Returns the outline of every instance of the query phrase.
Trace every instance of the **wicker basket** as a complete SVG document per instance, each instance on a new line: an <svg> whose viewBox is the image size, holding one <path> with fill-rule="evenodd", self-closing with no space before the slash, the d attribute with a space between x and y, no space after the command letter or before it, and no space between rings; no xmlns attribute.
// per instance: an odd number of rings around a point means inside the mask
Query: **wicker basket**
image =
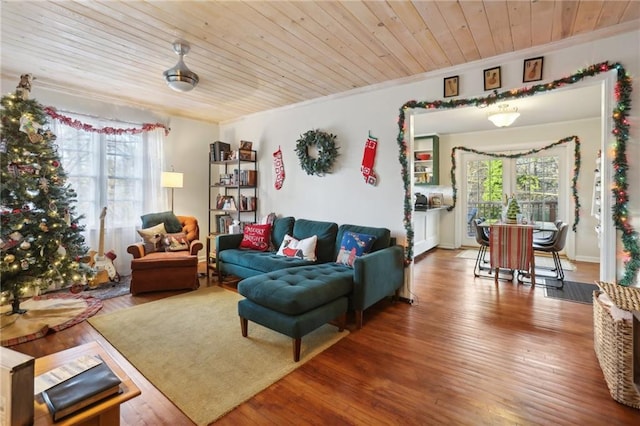
<svg viewBox="0 0 640 426"><path fill-rule="evenodd" d="M608 307L597 297L601 292L593 291L594 349L612 398L616 401L635 408L640 408L640 391L638 386L634 383L633 366L633 320L614 320Z"/></svg>
<svg viewBox="0 0 640 426"><path fill-rule="evenodd" d="M640 311L640 287L627 287L617 284L599 281L595 283L603 290L616 306L623 310L632 311Z"/></svg>

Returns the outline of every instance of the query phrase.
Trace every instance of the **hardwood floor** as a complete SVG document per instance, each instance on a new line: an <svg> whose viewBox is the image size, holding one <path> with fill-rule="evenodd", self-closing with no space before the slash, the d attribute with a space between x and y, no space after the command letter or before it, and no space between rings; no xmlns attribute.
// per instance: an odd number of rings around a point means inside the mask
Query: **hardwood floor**
<svg viewBox="0 0 640 426"><path fill-rule="evenodd" d="M350 335L217 421L221 425L267 424L442 425L640 425L640 411L615 402L610 396L593 349L592 306L544 297L544 288L501 282L496 286L491 279L472 277L474 261L455 257L458 251L434 249L415 263L415 301L413 305L385 300L366 311L364 328L356 331L350 321ZM120 413L125 425L189 425L193 423L134 369L126 370L142 390L142 395L124 404ZM87 322L12 348L34 356L41 356L93 340L100 341L115 359L123 359ZM164 292L133 297L129 295L105 301L102 313L110 312L180 293ZM598 276L598 265L577 262L577 271L566 271L566 280L592 283ZM216 342L201 342L212 346Z"/></svg>

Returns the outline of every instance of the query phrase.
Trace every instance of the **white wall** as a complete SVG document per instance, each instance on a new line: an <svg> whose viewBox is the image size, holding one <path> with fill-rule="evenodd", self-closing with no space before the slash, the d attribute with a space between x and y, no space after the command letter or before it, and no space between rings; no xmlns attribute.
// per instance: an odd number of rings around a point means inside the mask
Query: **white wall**
<svg viewBox="0 0 640 426"><path fill-rule="evenodd" d="M208 232L208 180L209 166L208 162L209 144L219 139L218 130L218 125L175 117L170 120L171 131L166 139L165 158L166 170L173 166L176 171L184 174L183 188L174 190L174 212L178 215L187 215L197 217L200 228L200 236L203 241ZM204 251L200 254L204 257Z"/></svg>
<svg viewBox="0 0 640 426"><path fill-rule="evenodd" d="M260 195L261 214L271 211L284 215L388 227L400 241L404 241L403 204L404 197L396 138L398 133L397 122L399 108L409 100L436 100L441 98L443 77L459 74L461 78L461 97L483 97L482 69L502 65L503 89L522 87L521 78L522 60L536 56L544 55L545 79L552 80L573 74L578 70L603 61L620 62L632 76L640 74L640 52L630 46L639 46L640 31L633 32L569 47L565 43L527 50L424 75L422 80L409 83L371 87L369 91L331 97L326 99L245 117L241 120L221 124L221 139L237 144L241 139L253 140L259 153L261 176ZM334 168L335 172L325 177L307 176L301 169L294 151L296 141L306 130L317 128L336 134L341 155ZM630 164L629 176L632 211L640 211L640 173L638 137L640 90L636 89L633 95L630 121L632 128L627 150ZM379 177L379 186L372 187L365 184L359 171L365 141L369 131L380 139L375 168ZM280 192L274 189L271 174L271 153L282 146L286 173L284 185ZM441 178L448 179L449 151L441 149ZM588 215L589 196L584 196L584 218ZM586 173L580 180L587 187L592 184ZM450 226L445 213L443 229Z"/></svg>

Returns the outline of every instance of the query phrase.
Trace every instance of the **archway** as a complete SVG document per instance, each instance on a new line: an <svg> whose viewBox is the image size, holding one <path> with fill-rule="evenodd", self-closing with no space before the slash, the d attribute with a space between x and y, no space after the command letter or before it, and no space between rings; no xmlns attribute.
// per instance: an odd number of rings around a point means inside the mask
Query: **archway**
<svg viewBox="0 0 640 426"><path fill-rule="evenodd" d="M405 263L410 264L413 259L412 197L405 134L406 112L411 109L448 109L466 106L485 106L511 99L521 98L558 89L564 86L577 83L588 77L615 70L617 75L614 91L615 103L611 117L613 122L612 132L615 138L613 146L612 166L613 170L612 183L613 202L612 209L612 220L615 228L621 232L623 248L626 257L624 272L618 283L624 286L629 286L635 282L640 266L640 247L638 243L638 234L628 220L628 205L629 201L627 175L626 145L629 137L629 127L628 116L630 108L631 80L620 63L611 64L603 62L578 71L574 74L548 83L500 92L494 91L489 96L465 99L425 101L407 101L399 110L397 142L400 150L399 158L405 195L403 224L406 232ZM456 196L454 191L452 208L455 208Z"/></svg>

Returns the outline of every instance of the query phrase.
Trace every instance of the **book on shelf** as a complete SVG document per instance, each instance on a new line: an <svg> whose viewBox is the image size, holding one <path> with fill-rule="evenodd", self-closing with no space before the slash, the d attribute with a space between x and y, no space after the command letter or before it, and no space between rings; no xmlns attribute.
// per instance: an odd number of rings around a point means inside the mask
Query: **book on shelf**
<svg viewBox="0 0 640 426"><path fill-rule="evenodd" d="M242 170L234 169L233 178L232 176L231 183L232 185L241 186L248 186L252 187L256 186L257 180L257 170Z"/></svg>
<svg viewBox="0 0 640 426"><path fill-rule="evenodd" d="M253 196L249 196L241 195L240 202L240 211L249 211L247 212L256 211L257 209L257 197Z"/></svg>
<svg viewBox="0 0 640 426"><path fill-rule="evenodd" d="M48 389L42 391L42 397L52 415L54 421L57 421L65 417L75 413L91 405L121 392L120 386L121 382L119 378L109 367L103 360L98 364Z"/></svg>
<svg viewBox="0 0 640 426"><path fill-rule="evenodd" d="M229 232L229 227L233 222L233 218L229 215L226 214L222 215L217 215L217 232L220 233L225 234Z"/></svg>
<svg viewBox="0 0 640 426"><path fill-rule="evenodd" d="M230 156L231 150L230 144L220 141L216 141L210 145L210 161L212 162L223 161L228 160Z"/></svg>

